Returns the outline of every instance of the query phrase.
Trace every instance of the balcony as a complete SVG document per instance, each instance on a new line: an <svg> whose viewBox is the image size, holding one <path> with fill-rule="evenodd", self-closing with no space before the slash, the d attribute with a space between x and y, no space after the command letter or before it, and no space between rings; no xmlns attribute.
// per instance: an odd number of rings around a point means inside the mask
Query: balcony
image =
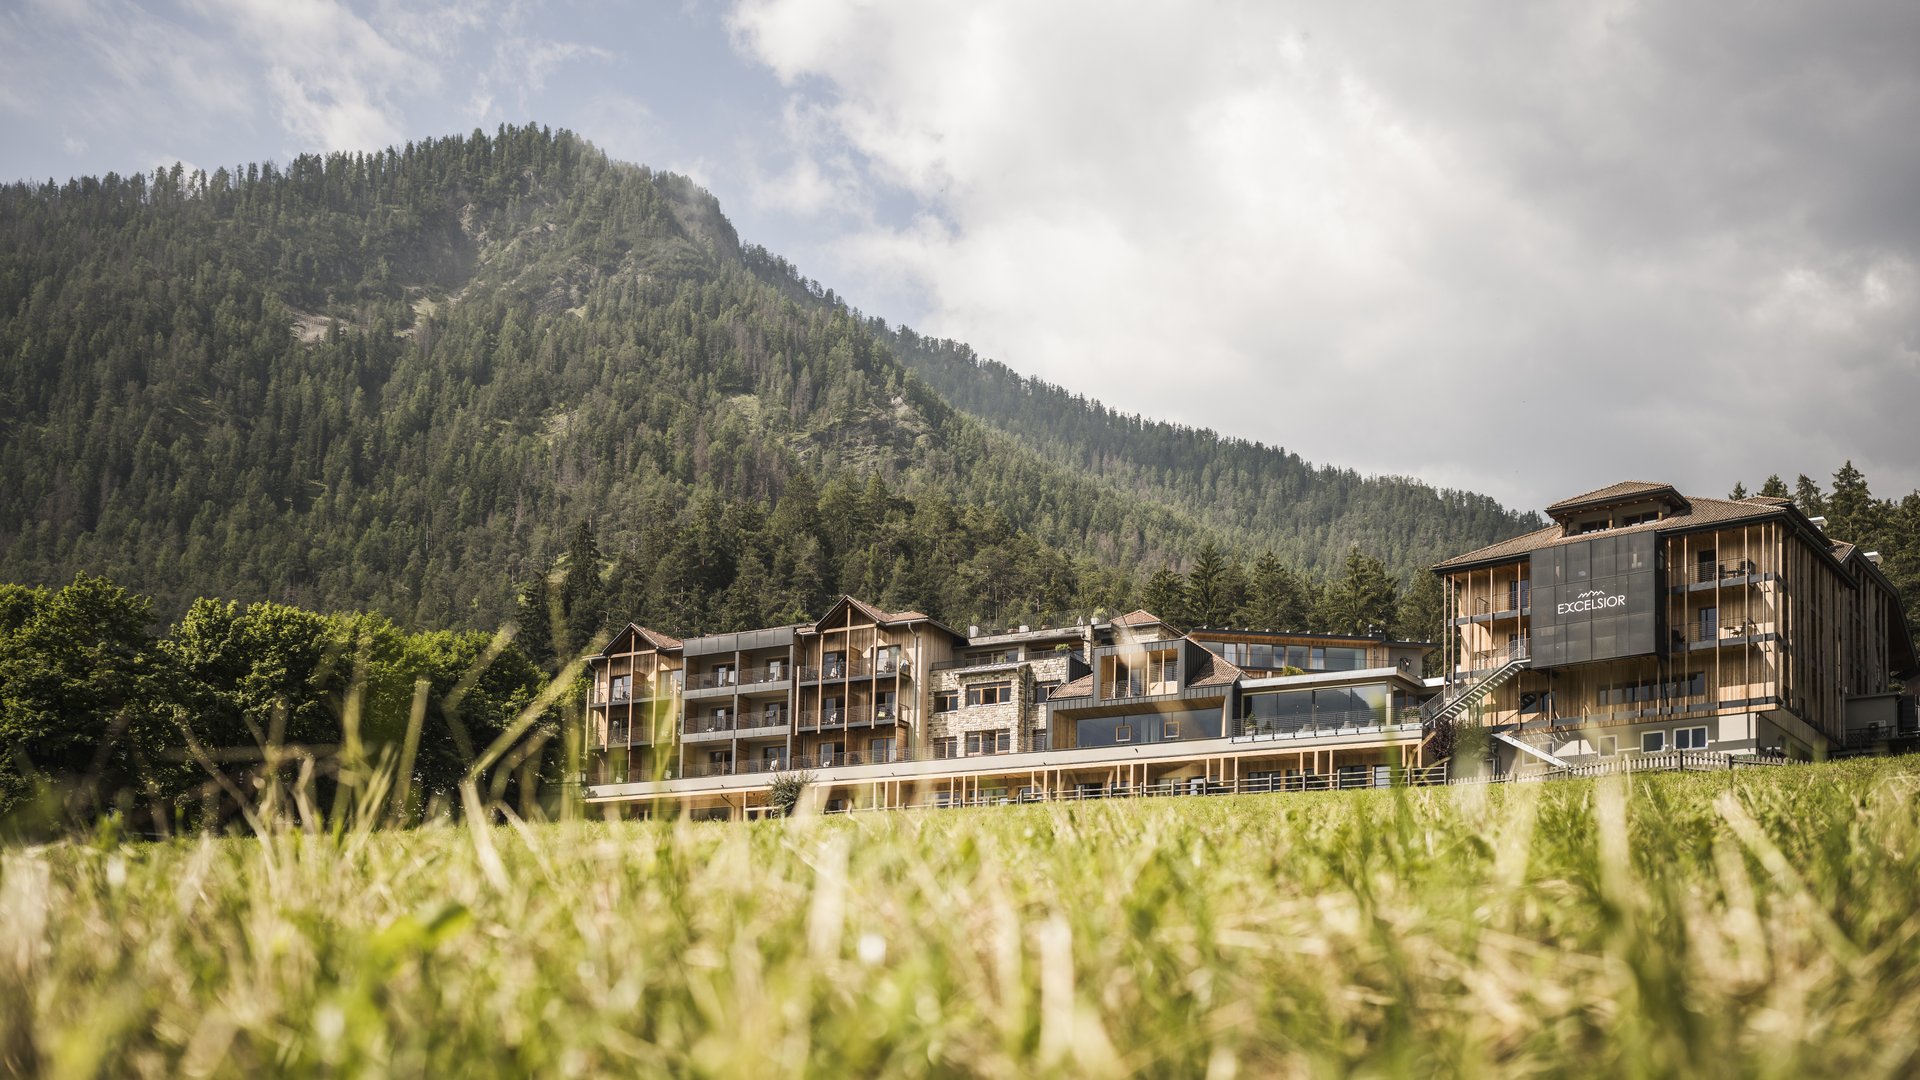
<svg viewBox="0 0 1920 1080"><path fill-rule="evenodd" d="M608 725L606 740L599 745L601 749L632 746L646 746L655 744L654 734L645 723L631 724L623 722L616 722ZM670 737L661 741L671 742ZM670 736L670 731L662 733Z"/></svg>
<svg viewBox="0 0 1920 1080"><path fill-rule="evenodd" d="M1676 569L1670 577L1669 593L1689 593L1720 588L1756 586L1775 580L1778 576L1774 571L1761 571L1751 559L1741 559L1723 563L1704 563Z"/></svg>
<svg viewBox="0 0 1920 1080"><path fill-rule="evenodd" d="M791 665L781 663L733 670L703 672L687 677L687 693L694 694L714 690L740 689L771 683L783 683L790 679L794 670Z"/></svg>
<svg viewBox="0 0 1920 1080"><path fill-rule="evenodd" d="M695 736L718 733L767 730L784 728L787 724L787 713L782 710L771 715L761 712L738 715L713 716L689 718L682 723L682 733L689 736Z"/></svg>
<svg viewBox="0 0 1920 1080"><path fill-rule="evenodd" d="M901 713L897 706L845 706L818 710L803 709L798 712L796 726L798 730L806 731L854 727L891 726L900 719Z"/></svg>
<svg viewBox="0 0 1920 1080"><path fill-rule="evenodd" d="M590 707L601 708L612 706L641 705L655 700L657 695L653 686L643 684L635 691L617 690L610 693L603 688L595 687L589 689L588 703ZM679 692L677 681L669 680L666 684L668 698Z"/></svg>
<svg viewBox="0 0 1920 1080"><path fill-rule="evenodd" d="M1239 739L1269 739L1326 737L1357 734L1369 731L1381 731L1398 726L1419 727L1422 722L1422 710L1416 705L1395 710L1390 708L1322 712L1300 717L1246 717L1236 720L1234 738Z"/></svg>
<svg viewBox="0 0 1920 1080"><path fill-rule="evenodd" d="M1672 644L1676 651L1683 646L1688 652L1729 646L1749 646L1778 639L1772 624L1745 621L1701 628L1695 618L1686 631L1674 630Z"/></svg>
<svg viewBox="0 0 1920 1080"><path fill-rule="evenodd" d="M1524 583L1517 590L1509 588L1505 595L1498 597L1497 602L1500 606L1495 607L1496 600L1484 596L1462 600L1462 606L1467 608L1467 613L1453 617L1451 621L1454 626L1499 624L1529 617L1531 609L1530 588Z"/></svg>
<svg viewBox="0 0 1920 1080"><path fill-rule="evenodd" d="M905 670L907 661L903 658L889 658L873 661L860 657L853 657L842 661L829 662L823 665L801 665L796 670L796 680L802 683L815 683L840 680L878 677L890 678Z"/></svg>
<svg viewBox="0 0 1920 1080"><path fill-rule="evenodd" d="M1180 692L1181 688L1177 678L1171 677L1154 679L1139 676L1120 679L1109 679L1101 684L1100 695L1103 700L1114 700L1172 695Z"/></svg>

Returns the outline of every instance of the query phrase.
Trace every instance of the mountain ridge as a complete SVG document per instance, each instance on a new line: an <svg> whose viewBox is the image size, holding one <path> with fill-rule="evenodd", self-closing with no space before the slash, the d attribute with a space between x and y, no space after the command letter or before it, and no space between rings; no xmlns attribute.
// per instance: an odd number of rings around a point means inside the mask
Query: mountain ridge
<svg viewBox="0 0 1920 1080"><path fill-rule="evenodd" d="M512 615L515 585L545 574L580 520L595 522L612 608L672 607L676 588L702 597L679 625L715 624L804 609L826 588L855 587L936 608L961 621L1126 602L1145 566L1183 561L1213 537L1249 554L1270 548L1323 571L1342 544L1373 539L1402 576L1453 548L1502 536L1518 516L1415 484L1400 491L1412 524L1384 530L1396 484L1333 476L1281 451L1186 434L1184 455L1156 465L1157 446L1115 445L1120 423L1095 403L1073 428L1042 435L1004 400L1015 376L990 367L978 387L925 339L859 314L764 250L743 244L715 198L685 178L615 161L566 131L506 126L367 154L305 155L288 164L0 187L0 468L0 575L55 582L81 569L112 574L176 609L201 592L386 612L405 623L487 625ZM995 610L937 580L989 555L1038 597ZM860 534L829 521L779 533L782 501L800 474L818 498L806 521L858 494ZM728 523L696 582L665 562L708 557L682 550L702 515ZM718 597L758 574L775 598L723 614ZM1299 522L1273 515L1289 491L1309 492ZM1231 466L1200 484L1210 446ZM659 581L624 596L621 573Z"/></svg>

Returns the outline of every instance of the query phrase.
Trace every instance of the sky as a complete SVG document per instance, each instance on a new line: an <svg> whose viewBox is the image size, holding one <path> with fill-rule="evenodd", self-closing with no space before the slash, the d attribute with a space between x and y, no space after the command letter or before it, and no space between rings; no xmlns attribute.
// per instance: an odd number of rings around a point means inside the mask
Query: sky
<svg viewBox="0 0 1920 1080"><path fill-rule="evenodd" d="M949 5L800 0L665 3L341 0L0 0L0 179L56 179L173 164L212 168L533 121L579 132L615 157L688 174L716 195L744 240L767 246L862 309L1130 411L1287 447L1313 461L1485 492L1522 509L1625 478L1668 481L1701 495L1804 471L1822 481L1850 458L1885 496L1920 487L1920 11L1911 0L1678 4L1461 0L1444 4L975 1Z"/></svg>

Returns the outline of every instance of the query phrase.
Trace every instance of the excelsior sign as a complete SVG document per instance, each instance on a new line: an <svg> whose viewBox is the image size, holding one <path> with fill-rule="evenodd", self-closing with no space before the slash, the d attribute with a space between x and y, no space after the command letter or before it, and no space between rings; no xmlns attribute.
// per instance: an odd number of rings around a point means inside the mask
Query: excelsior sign
<svg viewBox="0 0 1920 1080"><path fill-rule="evenodd" d="M1598 588L1581 593L1574 601L1561 602L1556 605L1556 614L1562 616L1579 612L1588 612L1626 606L1626 597L1624 593L1608 593Z"/></svg>
<svg viewBox="0 0 1920 1080"><path fill-rule="evenodd" d="M1617 536L1599 535L1577 542L1534 551L1530 558L1532 660L1534 667L1548 667L1652 654L1661 642L1662 585L1658 564L1659 542L1656 533L1649 531Z"/></svg>

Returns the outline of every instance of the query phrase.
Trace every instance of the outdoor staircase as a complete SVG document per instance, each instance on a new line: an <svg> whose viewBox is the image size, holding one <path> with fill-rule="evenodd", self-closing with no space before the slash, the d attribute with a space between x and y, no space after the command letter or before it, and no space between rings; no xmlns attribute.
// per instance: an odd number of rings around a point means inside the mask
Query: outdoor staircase
<svg viewBox="0 0 1920 1080"><path fill-rule="evenodd" d="M1535 740L1518 737L1507 730L1492 732L1492 737L1516 748L1521 751L1538 759L1555 768L1565 769L1571 767L1569 763L1536 744Z"/></svg>
<svg viewBox="0 0 1920 1080"><path fill-rule="evenodd" d="M1452 723L1473 706L1484 700L1530 663L1529 637L1519 637L1508 644L1494 667L1469 673L1470 681L1450 687L1451 691L1428 702L1421 710L1424 733L1422 741L1423 748L1429 748L1442 758L1450 754Z"/></svg>

